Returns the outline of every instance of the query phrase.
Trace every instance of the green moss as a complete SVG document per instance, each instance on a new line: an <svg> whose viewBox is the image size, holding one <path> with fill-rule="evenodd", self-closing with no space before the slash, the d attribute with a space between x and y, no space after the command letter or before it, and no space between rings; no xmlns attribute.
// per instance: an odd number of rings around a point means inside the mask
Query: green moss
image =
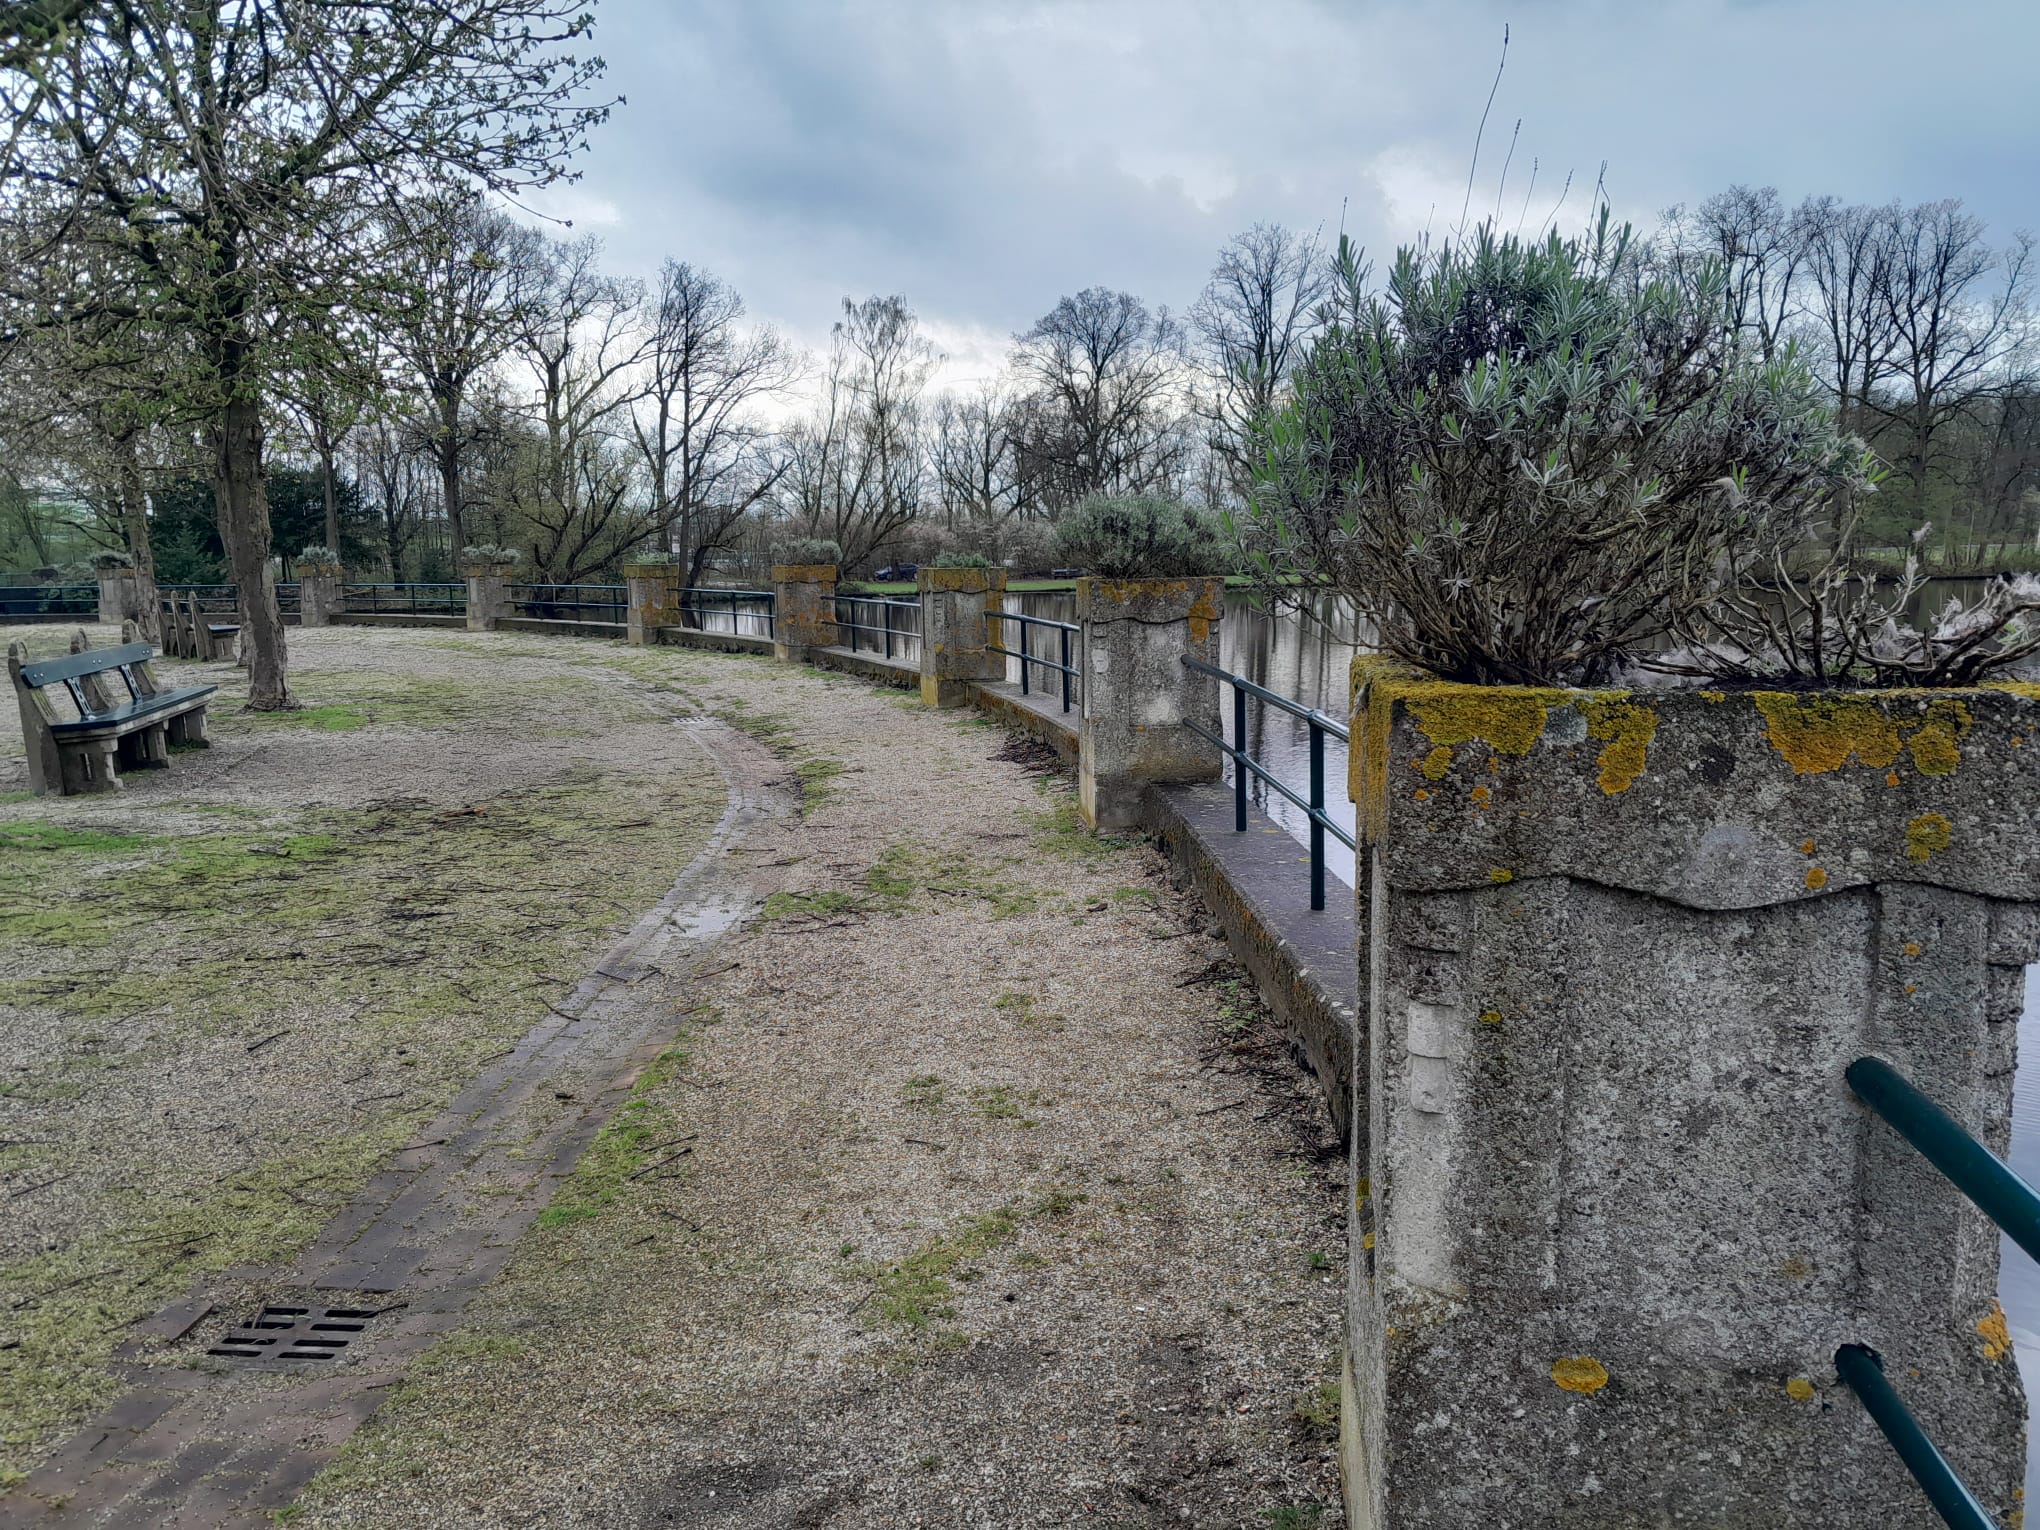
<svg viewBox="0 0 2040 1530"><path fill-rule="evenodd" d="M937 852L909 841L891 846L865 874L864 886L877 902L895 912L903 911L920 894L981 899L996 919L1033 911L1039 899L1034 890L994 874L981 859L952 852Z"/></svg>
<svg viewBox="0 0 2040 1530"><path fill-rule="evenodd" d="M1077 798L1061 790L1058 799L1050 808L1026 816L1037 847L1058 858L1101 867L1134 843L1133 839L1096 834L1084 823Z"/></svg>
<svg viewBox="0 0 2040 1530"><path fill-rule="evenodd" d="M931 1074L912 1076L902 1087L903 1102L913 1108L932 1110L940 1108L945 1098L945 1091L939 1076Z"/></svg>
<svg viewBox="0 0 2040 1530"><path fill-rule="evenodd" d="M367 726L370 719L361 707L351 704L331 704L303 707L293 710L250 714L250 720L265 728L299 727L328 732L352 731Z"/></svg>
<svg viewBox="0 0 2040 1530"><path fill-rule="evenodd" d="M48 852L74 851L89 854L108 855L139 848L149 841L141 834L85 828L72 828L41 820L19 820L0 825L0 851L26 850ZM29 873L39 878L47 878L52 874L50 868L44 866Z"/></svg>
<svg viewBox="0 0 2040 1530"><path fill-rule="evenodd" d="M795 766L795 775L801 784L803 805L807 808L818 807L836 795L832 783L848 769L844 761L828 757L815 757L803 760Z"/></svg>
<svg viewBox="0 0 2040 1530"><path fill-rule="evenodd" d="M808 893L779 892L769 895L760 916L769 922L799 918L826 918L848 913L863 913L867 907L866 900L850 893L839 891L820 891Z"/></svg>

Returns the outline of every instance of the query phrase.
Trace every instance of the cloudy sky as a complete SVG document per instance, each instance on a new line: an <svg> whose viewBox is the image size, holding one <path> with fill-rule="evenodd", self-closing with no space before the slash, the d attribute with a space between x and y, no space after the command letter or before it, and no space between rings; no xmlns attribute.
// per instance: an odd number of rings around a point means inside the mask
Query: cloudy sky
<svg viewBox="0 0 2040 1530"><path fill-rule="evenodd" d="M1060 294L1102 283L1181 310L1195 298L1224 239L1260 220L1352 233L1374 251L1459 220L1475 133L1508 24L1511 43L1474 179L1473 214L1542 224L1574 177L1562 221L1583 216L1602 163L1616 212L1639 221L1738 181L1867 201L1959 196L2001 236L2040 225L2040 4L2033 0L1455 0L1393 5L1331 0L890 0L597 0L598 46L626 103L597 134L580 183L536 204L605 239L613 269L648 276L668 254L707 266L739 287L755 316L819 347L845 294L902 293L949 356L949 380L981 376ZM1498 182L1518 118L1522 124L1505 185Z"/></svg>

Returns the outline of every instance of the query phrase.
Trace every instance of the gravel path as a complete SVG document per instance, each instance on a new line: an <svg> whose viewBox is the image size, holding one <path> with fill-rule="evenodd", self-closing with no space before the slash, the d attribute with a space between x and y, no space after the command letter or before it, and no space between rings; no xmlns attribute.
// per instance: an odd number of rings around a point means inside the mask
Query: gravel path
<svg viewBox="0 0 2040 1530"><path fill-rule="evenodd" d="M554 979L644 906L705 834L709 784L685 778L668 743L672 716L707 711L776 749L807 805L729 848L764 905L663 990L680 1034L450 1335L431 1351L287 1516L317 1526L1242 1526L1332 1530L1344 1162L1322 1109L1194 901L1176 892L1152 849L1084 834L1066 780L1001 730L859 681L745 657L548 638L342 629L292 637L319 720L277 724L221 711L212 754L182 757L120 802L0 802L0 818L118 828L143 811L160 835L247 813L261 836L361 814L407 853L495 817L552 838L548 866L583 848L634 902L591 913L536 966ZM270 1132L330 1131L290 1063L267 1094L231 1066L271 1029L344 1037L331 1015L264 1020L272 994L234 1005L210 1042L173 1026L162 1048L192 1099L223 1088ZM492 999L547 891L528 863L499 881L520 935L478 921L466 947L444 923L369 918L375 941L428 962L462 949ZM476 1051L527 1024L543 989L470 1021ZM473 1059L442 1039L416 1104L443 1098ZM79 1017L17 1005L0 1022L32 1038L46 1027L74 1046ZM414 1087L415 1070L384 1054L358 1092ZM20 769L18 747L0 727L0 792ZM1 941L47 965L86 957ZM475 864L447 849L439 889ZM672 818L670 837L632 831L639 818ZM128 1173L164 1139L141 1134ZM70 1202L82 1224L105 1197Z"/></svg>
<svg viewBox="0 0 2040 1530"><path fill-rule="evenodd" d="M615 660L778 743L812 787L804 820L765 827L747 855L786 877L762 915L707 957L692 992L685 1063L643 1087L600 1196L567 1194L494 1285L295 1509L311 1525L1337 1526L1333 1456L1343 1166L1322 1114L1194 905L1171 889L1156 853L1075 830L1069 788L998 730L856 681L739 658L658 650Z"/></svg>

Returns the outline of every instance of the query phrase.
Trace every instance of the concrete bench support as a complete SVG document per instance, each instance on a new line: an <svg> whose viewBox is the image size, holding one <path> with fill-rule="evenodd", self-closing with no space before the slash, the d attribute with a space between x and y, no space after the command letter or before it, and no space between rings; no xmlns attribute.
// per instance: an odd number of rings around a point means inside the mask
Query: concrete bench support
<svg viewBox="0 0 2040 1530"><path fill-rule="evenodd" d="M1081 627L1082 717L1079 780L1081 810L1088 825L1104 833L1136 828L1142 821L1142 795L1149 783L1207 780L1220 774L1222 761L1216 748L1185 725L1193 721L1215 734L1219 731L1218 682L1183 666L1185 655L1216 665L1225 592L1221 579L1120 580L1087 578L1077 581L1077 612Z"/></svg>
<svg viewBox="0 0 2040 1530"><path fill-rule="evenodd" d="M1843 1069L1862 1054L1884 1056L1998 1153L2005 1151L2024 964L2040 955L2040 700L2007 692L1641 695L1453 686L1361 665L1353 723L1354 792L1362 834L1358 924L1362 1004L1344 1457L1351 1524L1371 1530L1705 1525L1713 1530L1859 1525L1927 1529L1940 1523L1834 1367L1839 1345L1865 1343L1990 1513L2012 1524L2024 1471L2024 1399L1996 1294L1999 1236L1981 1213L1848 1091Z"/></svg>
<svg viewBox="0 0 2040 1530"><path fill-rule="evenodd" d="M833 647L837 640L834 597L839 572L835 565L774 565L771 569L775 599L774 655L783 662L801 662L809 650Z"/></svg>
<svg viewBox="0 0 2040 1530"><path fill-rule="evenodd" d="M917 575L922 627L920 689L924 704L947 709L970 704L975 694L975 682L1004 677L1004 656L990 651L989 644L1000 641L997 626L988 620L987 612L1002 608L1006 581L1005 570L974 568L922 568Z"/></svg>

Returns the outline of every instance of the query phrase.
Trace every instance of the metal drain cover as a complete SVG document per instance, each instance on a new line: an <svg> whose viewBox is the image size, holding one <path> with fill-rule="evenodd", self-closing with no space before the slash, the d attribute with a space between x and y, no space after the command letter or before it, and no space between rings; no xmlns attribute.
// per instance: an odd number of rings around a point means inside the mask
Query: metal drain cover
<svg viewBox="0 0 2040 1530"><path fill-rule="evenodd" d="M333 1362L346 1357L349 1347L363 1336L370 1321L381 1314L382 1309L278 1305L266 1305L252 1319L238 1326L207 1350L209 1355L288 1368Z"/></svg>

